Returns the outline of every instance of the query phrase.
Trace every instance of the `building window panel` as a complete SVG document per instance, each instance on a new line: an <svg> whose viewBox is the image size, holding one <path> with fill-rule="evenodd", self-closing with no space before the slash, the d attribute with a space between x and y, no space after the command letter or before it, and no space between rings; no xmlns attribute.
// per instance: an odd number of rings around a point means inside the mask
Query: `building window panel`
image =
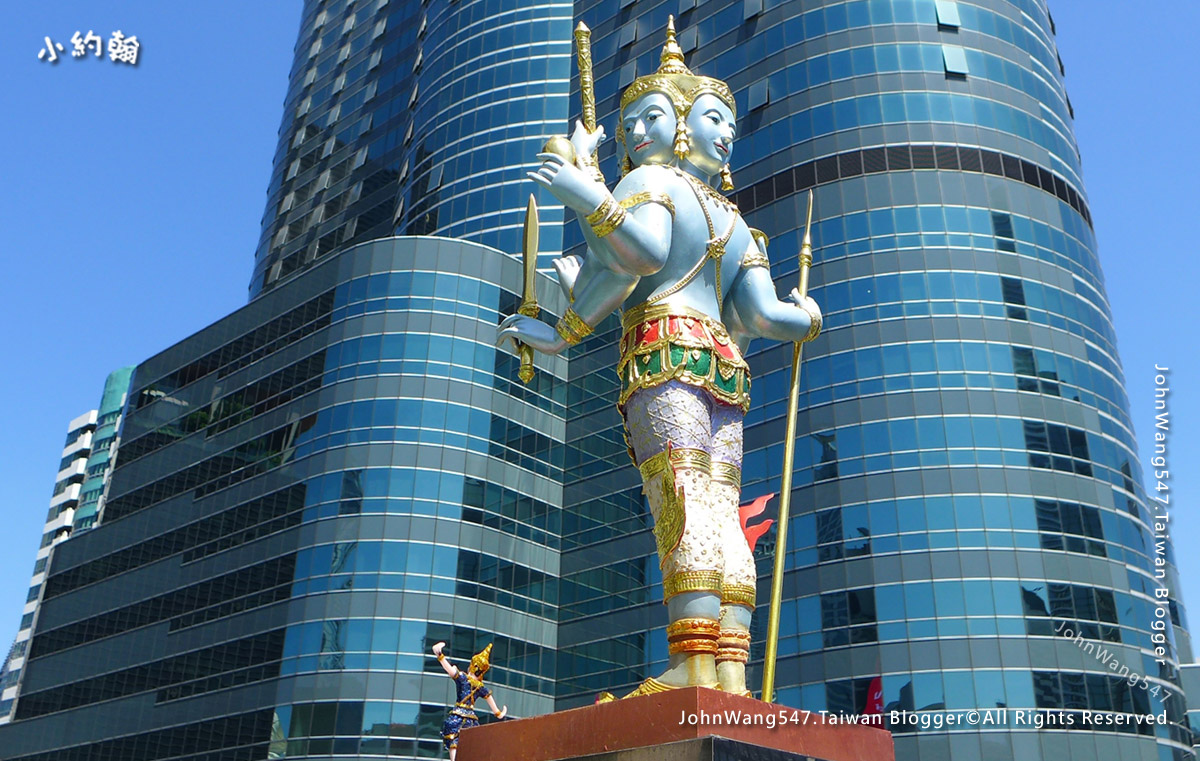
<svg viewBox="0 0 1200 761"><path fill-rule="evenodd" d="M767 79L761 79L751 85L749 92L748 103L750 111L765 106L769 101L769 85Z"/></svg>
<svg viewBox="0 0 1200 761"><path fill-rule="evenodd" d="M965 51L962 47L951 45L942 45L942 49L945 72L950 75L965 76L969 73Z"/></svg>
<svg viewBox="0 0 1200 761"><path fill-rule="evenodd" d="M940 27L946 27L957 29L961 26L957 3L953 0L936 0L937 21Z"/></svg>

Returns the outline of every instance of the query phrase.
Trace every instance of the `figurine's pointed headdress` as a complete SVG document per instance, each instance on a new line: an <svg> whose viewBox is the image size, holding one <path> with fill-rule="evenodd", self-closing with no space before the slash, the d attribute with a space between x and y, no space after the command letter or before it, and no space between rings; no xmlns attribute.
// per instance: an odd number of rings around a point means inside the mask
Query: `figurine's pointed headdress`
<svg viewBox="0 0 1200 761"><path fill-rule="evenodd" d="M490 654L493 644L488 644L482 651L473 656L470 662L470 672L480 677L490 669Z"/></svg>
<svg viewBox="0 0 1200 761"><path fill-rule="evenodd" d="M661 92L671 99L680 118L684 116L698 96L707 92L715 95L731 108L736 118L736 105L731 90L722 80L694 74L686 65L682 49L677 42L673 16L668 18L667 35L660 58L660 66L656 72L637 78L622 94L620 106L622 111L632 102L647 92Z"/></svg>

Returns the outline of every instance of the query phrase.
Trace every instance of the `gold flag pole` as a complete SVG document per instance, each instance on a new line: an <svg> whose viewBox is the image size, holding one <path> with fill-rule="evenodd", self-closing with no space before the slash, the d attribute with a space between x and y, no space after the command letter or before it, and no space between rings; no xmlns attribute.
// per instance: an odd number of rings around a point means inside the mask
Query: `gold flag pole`
<svg viewBox="0 0 1200 761"><path fill-rule="evenodd" d="M791 369L791 382L788 406L785 444L774 564L762 685L762 700L767 703L773 701L783 577L787 550L787 535L792 487L800 375L803 343L797 341L794 345ZM807 294L812 257L811 224L813 205L813 194L811 189L808 195L808 205L805 232L799 259L799 292L802 297Z"/></svg>
<svg viewBox="0 0 1200 761"><path fill-rule="evenodd" d="M536 283L535 278L539 240L539 216L535 197L531 194L528 201L524 225L523 240L524 244L523 257L524 278L523 287L523 298L518 310L519 314L536 319L540 312L536 297ZM520 365L517 377L527 385L534 376L533 357L533 347L519 342Z"/></svg>

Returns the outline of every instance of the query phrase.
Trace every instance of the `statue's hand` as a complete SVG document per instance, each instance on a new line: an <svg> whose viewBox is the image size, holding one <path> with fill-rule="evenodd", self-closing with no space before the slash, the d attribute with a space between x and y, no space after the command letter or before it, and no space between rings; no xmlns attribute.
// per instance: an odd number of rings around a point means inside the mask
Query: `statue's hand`
<svg viewBox="0 0 1200 761"><path fill-rule="evenodd" d="M517 314L508 317L500 323L496 342L497 346L510 339L528 345L541 352L552 355L560 354L566 348L567 344L553 327L539 320L522 315Z"/></svg>
<svg viewBox="0 0 1200 761"><path fill-rule="evenodd" d="M432 652L436 655L441 655L445 647L446 643L444 642L437 642L432 648Z"/></svg>
<svg viewBox="0 0 1200 761"><path fill-rule="evenodd" d="M795 288L787 295L790 302L802 308L816 319L818 323L823 322L823 316L819 306L815 300L810 296L801 296L798 289Z"/></svg>
<svg viewBox="0 0 1200 761"><path fill-rule="evenodd" d="M588 131L582 122L577 120L575 129L570 138L571 142L579 156L590 156L594 154L599 146L605 139L605 132L603 126L597 126L596 131Z"/></svg>
<svg viewBox="0 0 1200 761"><path fill-rule="evenodd" d="M537 156L543 162L537 171L527 173L530 179L549 190L553 195L565 205L578 213L589 214L596 209L608 194L607 188L601 183L593 180L572 164L567 162L560 156L550 153L541 153Z"/></svg>
<svg viewBox="0 0 1200 761"><path fill-rule="evenodd" d="M507 714L507 707L506 704L496 716L497 719L504 719Z"/></svg>
<svg viewBox="0 0 1200 761"><path fill-rule="evenodd" d="M582 265L581 257L572 255L555 258L551 263L557 274L560 286L566 296L570 299Z"/></svg>

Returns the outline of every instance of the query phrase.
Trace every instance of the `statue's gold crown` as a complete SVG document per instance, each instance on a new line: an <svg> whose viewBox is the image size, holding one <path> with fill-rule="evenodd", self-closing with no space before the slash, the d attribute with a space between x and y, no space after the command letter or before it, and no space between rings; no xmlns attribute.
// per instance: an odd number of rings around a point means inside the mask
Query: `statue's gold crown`
<svg viewBox="0 0 1200 761"><path fill-rule="evenodd" d="M470 662L470 672L481 677L490 667L490 655L493 645L489 644L480 652L473 656Z"/></svg>
<svg viewBox="0 0 1200 761"><path fill-rule="evenodd" d="M669 16L667 30L667 38L662 50L659 69L654 73L637 78L622 94L620 105L622 111L636 99L648 92L661 92L671 99L678 116L683 117L699 95L707 93L715 95L731 108L736 118L736 106L732 92L725 82L711 77L696 75L686 65L682 49L677 42L673 16Z"/></svg>

